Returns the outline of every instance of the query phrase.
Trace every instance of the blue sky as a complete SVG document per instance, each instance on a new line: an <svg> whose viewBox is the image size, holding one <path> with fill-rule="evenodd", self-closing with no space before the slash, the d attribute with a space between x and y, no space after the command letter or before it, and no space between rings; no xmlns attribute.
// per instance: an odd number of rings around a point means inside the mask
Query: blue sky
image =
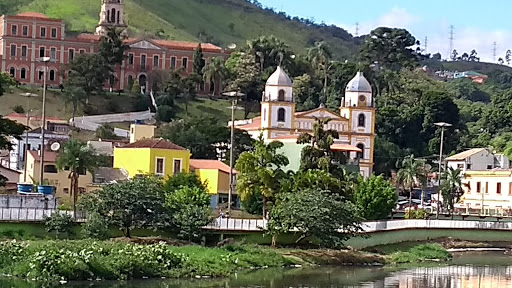
<svg viewBox="0 0 512 288"><path fill-rule="evenodd" d="M414 36L422 42L428 37L428 52L432 53L439 52L446 58L449 50L449 25L455 25L455 36L454 47L460 52L468 52L472 49L476 49L483 60L488 61L493 61L493 42L497 42L497 57L503 57L507 49L512 49L512 23L511 18L512 8L510 0L465 1L449 0L414 1L410 0L366 0L360 1L332 0L258 0L265 6L274 7L278 11L284 11L289 15L307 18L313 18L318 22L323 22L340 26L354 34L355 30L355 22L359 23L360 33L366 33L379 26L399 27L408 29Z"/></svg>

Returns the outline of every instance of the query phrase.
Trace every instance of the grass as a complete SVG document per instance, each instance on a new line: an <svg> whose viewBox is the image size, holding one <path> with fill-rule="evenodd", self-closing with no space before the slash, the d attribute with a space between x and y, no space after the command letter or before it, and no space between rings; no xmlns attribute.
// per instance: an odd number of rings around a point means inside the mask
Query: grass
<svg viewBox="0 0 512 288"><path fill-rule="evenodd" d="M342 33L336 37L329 30L307 26L262 9L248 3L244 0L213 0L209 1L199 0L153 0L149 1L135 0L126 0L125 5L125 17L133 35L153 37L158 34L167 39L189 41L195 41L212 42L223 47L233 43L244 45L247 39L251 39L264 35L274 35L284 41L298 53L302 53L316 41L324 40L329 43L336 56L343 58L350 56L357 49L350 35ZM86 31L93 31L98 22L100 7L99 1L93 0L23 0L17 11L34 11L43 13L53 18L64 19L68 30L77 32ZM15 12L9 10L5 12Z"/></svg>
<svg viewBox="0 0 512 288"><path fill-rule="evenodd" d="M444 249L441 245L437 244L422 244L410 248L405 251L396 252L390 255L390 261L395 264L410 263L420 262L427 261L447 261L451 259L452 255Z"/></svg>

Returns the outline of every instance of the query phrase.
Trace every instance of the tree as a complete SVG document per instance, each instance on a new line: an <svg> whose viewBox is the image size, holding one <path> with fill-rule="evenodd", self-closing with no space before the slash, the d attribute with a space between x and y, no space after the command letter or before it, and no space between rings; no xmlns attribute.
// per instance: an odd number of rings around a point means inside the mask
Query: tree
<svg viewBox="0 0 512 288"><path fill-rule="evenodd" d="M242 153L236 162L235 168L238 172L237 185L237 191L243 201L252 194L261 192L263 205L263 214L266 218L267 204L268 201L273 199L276 194L280 189L280 180L285 179L285 173L281 168L289 164L288 158L277 151L284 146L281 142L276 141L266 144L261 134L259 138L254 144L254 150L250 152L246 152Z"/></svg>
<svg viewBox="0 0 512 288"><path fill-rule="evenodd" d="M65 234L70 235L72 234L72 229L74 225L73 218L67 214L63 214L59 212L55 213L50 216L45 217L45 222L46 230L47 232L51 232L55 231L56 235L57 240L61 234Z"/></svg>
<svg viewBox="0 0 512 288"><path fill-rule="evenodd" d="M442 56L439 52L434 54L433 53L432 58L433 60L440 61L442 60Z"/></svg>
<svg viewBox="0 0 512 288"><path fill-rule="evenodd" d="M204 58L202 50L201 44L200 42L194 52L193 59L193 72L199 75L203 75L203 70L205 66L206 62Z"/></svg>
<svg viewBox="0 0 512 288"><path fill-rule="evenodd" d="M461 60L464 61L468 61L469 59L469 54L465 52L461 55Z"/></svg>
<svg viewBox="0 0 512 288"><path fill-rule="evenodd" d="M79 192L79 188L78 184L80 175L84 175L87 171L93 174L98 165L98 157L95 151L85 143L74 140L70 140L63 145L62 149L57 158L56 163L57 169L60 171L69 171L68 177L70 180L70 194L73 198L73 216L76 221L76 206Z"/></svg>
<svg viewBox="0 0 512 288"><path fill-rule="evenodd" d="M505 60L507 63L507 65L510 65L511 60L512 56L512 52L510 49L506 51Z"/></svg>
<svg viewBox="0 0 512 288"><path fill-rule="evenodd" d="M387 219L391 212L397 200L397 196L395 192L395 187L381 176L372 175L367 179L360 178L355 187L353 201L359 209L361 217L367 220L376 220Z"/></svg>
<svg viewBox="0 0 512 288"><path fill-rule="evenodd" d="M414 155L410 155L402 160L399 166L401 167L397 174L397 181L405 190L409 192L409 211L412 210L412 191L416 184L421 167L421 163L414 158Z"/></svg>
<svg viewBox="0 0 512 288"><path fill-rule="evenodd" d="M116 65L121 65L125 58L125 54L131 47L124 42L127 38L124 33L124 29L112 27L107 29L106 34L100 38L99 49L99 54L104 60L104 62L112 68Z"/></svg>
<svg viewBox="0 0 512 288"><path fill-rule="evenodd" d="M63 99L65 104L67 105L71 105L72 107L72 117L71 119L73 124L75 122L75 118L77 111L79 108L84 106L87 98L87 94L86 93L83 89L82 87L73 86L69 86L64 93L61 93Z"/></svg>
<svg viewBox="0 0 512 288"><path fill-rule="evenodd" d="M470 55L468 60L471 61L479 61L480 59L481 58L477 57L477 52L474 48L470 53Z"/></svg>
<svg viewBox="0 0 512 288"><path fill-rule="evenodd" d="M413 67L418 64L418 58L414 51L411 47L417 44L416 39L408 31L404 29L383 27L379 27L371 32L365 39L362 45L360 53L361 58L367 63L370 64L377 62L379 66L386 69L399 70L402 68Z"/></svg>
<svg viewBox="0 0 512 288"><path fill-rule="evenodd" d="M297 144L309 144L303 148L301 154L301 164L300 168L302 171L306 171L310 169L316 169L325 171L339 177L343 176L342 165L346 164L346 158L343 152L331 150L331 146L334 142L334 139L338 139L339 137L338 133L334 130L324 130L324 126L328 124L331 119L316 119L313 128L313 134L304 133L299 136L297 140Z"/></svg>
<svg viewBox="0 0 512 288"><path fill-rule="evenodd" d="M119 138L115 133L114 131L114 127L107 123L100 125L96 130L96 137L102 139L115 140Z"/></svg>
<svg viewBox="0 0 512 288"><path fill-rule="evenodd" d="M505 64L504 63L503 57L502 59L501 56L498 60L498 64L501 65Z"/></svg>
<svg viewBox="0 0 512 288"><path fill-rule="evenodd" d="M332 54L329 48L325 42L316 42L314 47L308 49L308 59L316 70L317 72L322 74L324 78L323 89L323 93L325 98L327 97L328 73L330 67L332 67L330 61Z"/></svg>
<svg viewBox="0 0 512 288"><path fill-rule="evenodd" d="M107 64L103 58L97 54L79 54L68 64L68 75L66 79L65 87L78 87L83 89L88 97L93 93L99 94L103 93L103 85L110 74Z"/></svg>
<svg viewBox="0 0 512 288"><path fill-rule="evenodd" d="M245 94L244 111L244 117L246 118L250 111L250 106L251 102L259 102L264 89L264 83L262 73L255 56L251 54L244 54L242 55L233 55L230 57L238 57L232 62L235 62L234 67L232 67L230 73L232 76L228 85L228 90L238 90Z"/></svg>
<svg viewBox="0 0 512 288"><path fill-rule="evenodd" d="M203 72L203 78L206 83L213 83L214 87L212 91L212 96L219 92L220 94L223 81L227 78L228 72L224 64L223 58L217 57L212 57L208 65L204 67Z"/></svg>
<svg viewBox="0 0 512 288"><path fill-rule="evenodd" d="M205 190L200 187L180 186L179 188L171 193L166 193L166 205L172 212L172 224L177 230L179 237L184 238L190 241L199 239L202 235L202 228L211 222L210 197Z"/></svg>
<svg viewBox="0 0 512 288"><path fill-rule="evenodd" d="M145 229L151 228L153 229L167 227L170 225L170 214L165 206L165 192L161 179L154 177L144 176L131 179L131 180L105 186L103 189L94 191L83 196L80 200L80 207L89 214L94 213L103 219L109 225L118 227L122 232L125 237L131 237L131 231L136 228Z"/></svg>
<svg viewBox="0 0 512 288"><path fill-rule="evenodd" d="M443 198L444 202L444 206L449 209L450 213L453 213L455 203L459 202L460 199L463 194L462 188L461 177L461 171L459 168L455 169L449 166L443 175L443 181L441 185L441 191Z"/></svg>
<svg viewBox="0 0 512 288"><path fill-rule="evenodd" d="M165 122L167 123L172 121L175 117L176 113L175 109L171 106L166 105L158 106L158 107L156 115L156 119L160 121Z"/></svg>
<svg viewBox="0 0 512 288"><path fill-rule="evenodd" d="M336 248L342 246L344 241L362 230L360 224L363 219L358 216L359 212L354 204L349 201L345 201L342 196L336 195L329 191L325 191L313 189L307 189L293 193L286 193L280 196L278 201L270 213L270 219L268 223L268 234L275 236L295 231L299 236L296 242L297 243L309 237L313 237L313 242L318 241L319 245L323 247Z"/></svg>
<svg viewBox="0 0 512 288"><path fill-rule="evenodd" d="M199 74L192 73L186 77L184 70L180 69L171 72L165 90L166 93L175 99L180 98L185 102L185 111L188 111L188 107L189 101L193 100L196 96L196 86L201 82L201 78Z"/></svg>
<svg viewBox="0 0 512 288"><path fill-rule="evenodd" d="M456 61L458 58L458 53L456 49L454 49L451 54L451 59L452 61Z"/></svg>

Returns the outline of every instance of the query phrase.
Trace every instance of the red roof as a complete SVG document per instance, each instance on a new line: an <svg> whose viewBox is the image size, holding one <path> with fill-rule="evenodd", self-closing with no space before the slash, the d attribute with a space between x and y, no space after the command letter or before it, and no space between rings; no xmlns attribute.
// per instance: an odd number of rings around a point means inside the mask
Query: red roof
<svg viewBox="0 0 512 288"><path fill-rule="evenodd" d="M253 118L251 123L244 125L236 126L236 128L246 130L259 130L261 127L261 117L259 116L254 118Z"/></svg>
<svg viewBox="0 0 512 288"><path fill-rule="evenodd" d="M154 39L150 40L150 41L157 45L158 45L174 50L185 50L194 51L197 47L199 43L195 42L172 41L166 40ZM219 47L215 45L208 43L201 43L201 47L204 53L205 52L211 52L218 53L222 52L222 48Z"/></svg>
<svg viewBox="0 0 512 288"><path fill-rule="evenodd" d="M25 114L14 113L14 112L3 116L6 118L22 118L26 119L27 116ZM60 121L66 123L67 123L67 121L59 118L53 117L45 116L45 120L50 121ZM32 115L29 117L34 120L40 120L42 116Z"/></svg>
<svg viewBox="0 0 512 288"><path fill-rule="evenodd" d="M224 163L220 161L216 160L210 160L194 159L190 159L190 160L189 164L191 168L196 169L205 169L218 170L227 173L231 172L230 171L230 167ZM237 174L236 170L233 170L233 173Z"/></svg>
<svg viewBox="0 0 512 288"><path fill-rule="evenodd" d="M8 16L6 17L13 18L38 19L46 21L59 22L63 22L60 20L56 19L52 19L45 15L37 12L33 12L27 11L29 12L23 12L18 14L14 16Z"/></svg>
<svg viewBox="0 0 512 288"><path fill-rule="evenodd" d="M167 140L163 139L143 139L132 143L131 143L121 147L119 148L148 148L157 149L178 150L188 150Z"/></svg>
<svg viewBox="0 0 512 288"><path fill-rule="evenodd" d="M75 38L81 40L86 40L99 41L101 37L101 35L97 35L88 33L81 33Z"/></svg>
<svg viewBox="0 0 512 288"><path fill-rule="evenodd" d="M55 163L57 158L58 153L51 151L45 151L44 154L44 162L48 162ZM39 151L29 151L28 153L34 158L36 162L39 162L40 160L40 156L38 152Z"/></svg>

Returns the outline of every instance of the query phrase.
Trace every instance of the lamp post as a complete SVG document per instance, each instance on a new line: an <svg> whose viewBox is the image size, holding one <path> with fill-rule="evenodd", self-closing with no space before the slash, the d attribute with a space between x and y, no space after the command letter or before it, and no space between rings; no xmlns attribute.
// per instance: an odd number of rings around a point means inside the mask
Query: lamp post
<svg viewBox="0 0 512 288"><path fill-rule="evenodd" d="M231 209L232 195L234 190L233 171L234 159L233 155L234 145L234 137L235 107L239 98L244 96L244 94L238 91L229 92L223 93L223 95L228 96L232 101L231 112L231 125L230 148L230 165L229 182L228 201L227 214L231 213Z"/></svg>
<svg viewBox="0 0 512 288"><path fill-rule="evenodd" d="M443 148L444 134L444 130L446 127L450 127L453 125L448 123L442 122L437 122L439 123L434 123L434 125L441 128L441 139L440 143L439 164L438 186L437 205L436 218L438 219L439 218L440 204L441 184L442 163Z"/></svg>
<svg viewBox="0 0 512 288"><path fill-rule="evenodd" d="M45 121L46 105L46 92L47 70L47 63L50 62L51 57L43 57L39 59L40 60L38 61L44 63L43 82L42 116L41 121L41 138L40 161L40 166L39 185L43 185L44 173L44 154L45 132L45 125L46 119Z"/></svg>

